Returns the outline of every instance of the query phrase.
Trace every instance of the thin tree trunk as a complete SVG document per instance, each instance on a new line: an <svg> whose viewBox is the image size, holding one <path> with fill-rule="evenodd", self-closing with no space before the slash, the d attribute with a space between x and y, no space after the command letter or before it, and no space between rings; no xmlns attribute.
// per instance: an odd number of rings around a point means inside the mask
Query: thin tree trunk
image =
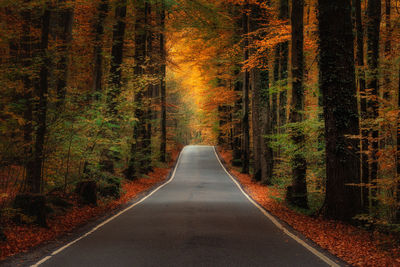
<svg viewBox="0 0 400 267"><path fill-rule="evenodd" d="M103 65L103 45L104 25L105 19L106 19L109 7L109 0L100 0L97 10L98 14L96 20L94 24L94 31L95 35L94 42L94 57L93 76L92 93L102 93Z"/></svg>
<svg viewBox="0 0 400 267"><path fill-rule="evenodd" d="M24 93L23 97L26 103L24 111L24 118L25 122L24 127L24 141L25 167L26 179L24 187L23 186L24 191L33 191L35 187L35 181L32 175L34 166L33 163L33 148L32 144L33 138L33 109L32 105L33 100L32 87L32 77L26 72L32 68L32 50L33 40L31 39L31 35L30 28L33 20L32 15L32 11L25 6L25 10L21 14L23 21L21 43L22 54L21 56L22 66L26 69L25 73L22 78L24 87ZM25 2L29 4L29 1Z"/></svg>
<svg viewBox="0 0 400 267"><path fill-rule="evenodd" d="M368 18L367 25L367 61L369 74L367 81L367 86L371 91L370 95L367 102L368 114L368 119L374 120L378 118L379 114L379 104L378 100L379 96L378 74L379 50L380 27L381 17L381 0L368 0L367 13ZM377 127L374 122L374 127L369 131L372 136L371 153L371 158L370 181L372 185L372 195L371 195L373 206L376 206L376 199L377 192L376 188L378 168L378 155L377 157L379 146L379 132Z"/></svg>
<svg viewBox="0 0 400 267"><path fill-rule="evenodd" d="M46 8L40 18L41 36L38 54L40 62L40 70L39 77L35 79L34 84L35 106L34 104L35 122L35 137L32 163L32 167L27 174L29 188L29 192L34 193L41 193L42 175L44 156L44 140L47 128L46 122L47 108L48 75L48 61L47 54L50 19L50 11Z"/></svg>
<svg viewBox="0 0 400 267"><path fill-rule="evenodd" d="M127 170L125 174L128 179L136 179L143 169L145 164L145 149L144 144L146 136L146 131L145 110L146 106L144 102L145 98L146 86L142 84L140 80L144 78L145 72L146 57L147 25L147 5L144 0L137 0L135 7L136 11L135 32L135 65L134 72L136 76L138 87L137 91L135 94L135 111L134 115L137 120L133 128L133 141L131 147L131 155Z"/></svg>
<svg viewBox="0 0 400 267"><path fill-rule="evenodd" d="M166 162L166 157L167 135L166 122L167 118L166 107L166 85L165 81L166 77L166 59L165 36L165 0L162 0L162 5L160 15L160 23L161 31L159 39L160 39L160 51L161 59L160 76L161 74L160 83L161 105L161 132L160 153L160 158L161 162Z"/></svg>
<svg viewBox="0 0 400 267"><path fill-rule="evenodd" d="M261 143L262 147L261 160L261 182L264 184L271 184L273 174L274 160L274 156L272 148L270 144L271 139L269 135L273 134L271 119L270 91L269 82L270 84L269 74L268 69L260 71L260 101L261 125Z"/></svg>
<svg viewBox="0 0 400 267"><path fill-rule="evenodd" d="M108 105L108 110L111 116L116 116L117 114L116 106L118 102L117 99L121 92L121 74L122 72L121 67L123 60L123 55L124 39L126 24L125 20L126 18L126 12L127 0L120 0L116 3L115 14L115 18L116 22L113 29L113 41L112 46L110 68L109 86L110 86L107 99Z"/></svg>
<svg viewBox="0 0 400 267"><path fill-rule="evenodd" d="M262 153L262 137L261 133L260 110L260 70L257 68L251 70L252 98L252 120L253 154L253 179L256 181L260 181L262 177L261 159Z"/></svg>
<svg viewBox="0 0 400 267"><path fill-rule="evenodd" d="M237 98L234 105L233 112L232 120L233 130L233 145L232 143L233 151L233 159L232 164L235 166L242 166L241 151L242 135L241 128L242 130L241 124L240 113L242 109L242 98L240 92L241 92L243 87L242 85L242 81L236 77L235 76L236 80L234 84L234 89L236 93L237 91ZM236 76L239 74L235 72ZM241 68L238 65L237 68Z"/></svg>
<svg viewBox="0 0 400 267"><path fill-rule="evenodd" d="M146 173L152 170L152 160L151 156L152 150L151 144L152 130L152 107L153 99L152 95L153 91L153 85L151 81L147 86L146 99L145 120L146 126L146 130L144 143L145 163L143 167L143 172ZM147 16L146 29L146 53L147 75L154 75L153 49L152 15L152 10L151 12L152 7L150 3L146 3L146 12Z"/></svg>
<svg viewBox="0 0 400 267"><path fill-rule="evenodd" d="M252 109L251 113L252 117L252 127L253 149L253 179L256 181L261 181L262 177L262 169L261 165L264 158L262 154L263 154L263 139L261 125L262 127L261 108L261 83L260 68L253 68L250 72L250 84L252 92ZM258 30L260 26L261 12L260 7L256 4L251 4L251 15L249 19L249 31L254 32ZM254 53L251 50L250 53Z"/></svg>
<svg viewBox="0 0 400 267"><path fill-rule="evenodd" d="M386 60L390 59L391 53L391 31L392 33L391 24L391 0L385 0L385 36L384 49ZM391 83L390 76L390 63L386 61L386 67L384 71L384 87L385 89L383 93L383 97L386 101L390 102L391 97L390 92L390 81Z"/></svg>
<svg viewBox="0 0 400 267"><path fill-rule="evenodd" d="M56 88L58 101L58 106L63 108L66 95L67 85L69 70L68 66L69 60L69 52L72 39L73 17L73 9L69 7L65 7L65 0L60 0L59 2L60 8L58 22L59 35L62 45L61 43L59 54L60 52L60 58L58 62L57 67L59 71L57 78L56 84Z"/></svg>
<svg viewBox="0 0 400 267"><path fill-rule="evenodd" d="M367 101L365 97L366 95L366 88L364 66L365 66L364 59L364 33L363 29L362 20L361 0L354 0L355 19L356 31L356 64L358 68L358 84L360 96L360 105L361 121L367 121ZM361 199L364 210L368 210L368 189L366 185L369 183L369 168L368 149L369 145L368 134L368 130L362 127L361 132L361 180L362 186L360 187L361 191Z"/></svg>
<svg viewBox="0 0 400 267"><path fill-rule="evenodd" d="M243 132L242 139L242 168L241 173L249 173L249 162L250 146L249 123L249 95L250 79L248 70L243 70L243 92L242 99L243 103L242 118L242 134ZM243 20L242 28L243 26L243 34L247 35L249 31L249 18L247 14L247 10L249 6L247 1L244 7L242 18ZM248 48L249 44L248 36L245 36L244 43L244 61L248 60L249 56L249 52Z"/></svg>
<svg viewBox="0 0 400 267"><path fill-rule="evenodd" d="M291 55L292 71L292 98L290 118L290 123L298 124L304 120L304 87L303 83L304 77L304 58L303 51L304 37L303 33L304 29L303 25L304 13L304 0L295 0L292 5L291 21L292 27L292 51ZM304 155L305 137L301 128L296 125L291 129L290 136L296 148L293 156L292 163L293 180L292 185L288 191L289 201L295 205L304 208L308 208L307 191L306 177L307 163Z"/></svg>
<svg viewBox="0 0 400 267"><path fill-rule="evenodd" d="M289 41L285 41L280 44L280 55L279 59L280 71L280 82L281 90L279 94L279 132L282 133L284 132L283 126L286 124L287 108L287 93L288 65L289 45ZM288 0L280 0L279 15L279 19L285 20L289 20L289 5Z"/></svg>
<svg viewBox="0 0 400 267"><path fill-rule="evenodd" d="M397 147L396 154L397 184L397 204L396 221L400 223L400 114L398 115L397 124ZM400 65L399 63L398 82L398 98L397 107L400 108Z"/></svg>
<svg viewBox="0 0 400 267"><path fill-rule="evenodd" d="M359 134L359 124L356 93L354 61L354 49L351 16L351 3L347 0L318 0L319 41L320 55L319 63L320 71L320 86L323 96L325 127L326 153L326 194L324 206L324 213L328 217L344 220L349 220L361 210L360 187L349 185L360 182L360 165L358 141L348 136L355 136Z"/></svg>

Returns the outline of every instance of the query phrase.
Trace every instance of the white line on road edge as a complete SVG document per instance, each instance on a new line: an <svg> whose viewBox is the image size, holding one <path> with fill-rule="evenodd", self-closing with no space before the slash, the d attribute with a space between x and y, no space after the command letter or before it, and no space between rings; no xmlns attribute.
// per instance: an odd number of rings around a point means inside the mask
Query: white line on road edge
<svg viewBox="0 0 400 267"><path fill-rule="evenodd" d="M222 163L217 154L215 146L214 147L214 152L218 161L224 170L227 174L240 190L252 204L258 208L266 217L272 221L274 225L275 225L285 233L300 244L322 260L330 266L339 267L341 266L336 263L330 259L322 253L317 250L305 242L300 238L294 234L292 233L287 229L279 222L268 212L263 208L248 195L243 189L240 185L235 178L233 178L231 174L227 171L225 167Z"/></svg>
<svg viewBox="0 0 400 267"><path fill-rule="evenodd" d="M67 244L55 251L50 255L45 257L36 263L30 266L32 267L36 267L42 264L55 255L69 247L75 243L88 236L103 226L122 214L131 209L142 202L148 198L163 187L171 182L174 178L183 152L186 147L184 147L180 153L173 172L170 179L169 180L158 187L150 193L138 201L134 203L128 207L114 215L108 219L96 226L92 229L83 235Z"/></svg>

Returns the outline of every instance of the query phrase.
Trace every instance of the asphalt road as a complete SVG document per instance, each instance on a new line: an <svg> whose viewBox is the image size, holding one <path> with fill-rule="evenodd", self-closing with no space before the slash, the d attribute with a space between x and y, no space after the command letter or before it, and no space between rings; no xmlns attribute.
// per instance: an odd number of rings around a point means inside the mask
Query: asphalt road
<svg viewBox="0 0 400 267"><path fill-rule="evenodd" d="M208 266L328 266L328 264L290 237L277 227L256 207L247 199L221 166L212 147L202 146L186 146L182 153L173 180L139 204L118 216L87 236L81 239L54 255L50 256L39 266Z"/></svg>

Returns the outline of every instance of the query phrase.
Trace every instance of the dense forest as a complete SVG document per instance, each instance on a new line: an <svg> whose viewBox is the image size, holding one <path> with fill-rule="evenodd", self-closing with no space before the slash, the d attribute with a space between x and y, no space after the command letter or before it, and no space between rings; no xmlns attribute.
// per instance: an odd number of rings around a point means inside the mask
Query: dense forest
<svg viewBox="0 0 400 267"><path fill-rule="evenodd" d="M232 164L261 184L279 189L290 207L305 213L363 225L378 225L394 231L400 231L400 29L400 2L393 0L207 0L0 0L0 216L9 217L22 210L37 217L38 224L46 225L46 205L57 196L80 194L84 202L96 204L98 198L119 198L123 181L137 179L170 162L173 149L190 144L218 145L223 150L232 152Z"/></svg>

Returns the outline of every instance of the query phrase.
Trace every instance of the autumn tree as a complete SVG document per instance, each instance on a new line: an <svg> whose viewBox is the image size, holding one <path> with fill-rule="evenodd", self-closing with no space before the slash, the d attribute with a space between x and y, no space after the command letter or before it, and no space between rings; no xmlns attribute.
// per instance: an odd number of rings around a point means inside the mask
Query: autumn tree
<svg viewBox="0 0 400 267"><path fill-rule="evenodd" d="M370 91L368 95L367 108L367 115L369 120L376 120L379 115L379 101L378 103L379 91L378 71L379 53L380 25L381 19L381 1L377 0L369 0L367 7L367 59L368 70L367 87ZM376 186L378 177L378 169L379 129L373 125L371 130L369 133L372 138L371 147L370 183ZM376 202L376 197L377 193L374 188L372 197L374 202Z"/></svg>
<svg viewBox="0 0 400 267"><path fill-rule="evenodd" d="M360 167L358 141L353 137L359 135L359 122L356 96L354 58L352 22L351 15L351 2L342 0L340 1L318 0L319 41L320 54L319 58L320 76L320 86L323 97L325 128L326 154L326 194L324 206L325 214L329 217L345 220L349 220L361 210L360 191L359 187L348 185L360 183Z"/></svg>
<svg viewBox="0 0 400 267"><path fill-rule="evenodd" d="M292 30L292 49L291 53L292 89L292 94L290 112L290 121L293 125L290 132L291 139L296 147L292 161L293 182L291 187L288 188L288 200L295 205L304 208L308 208L307 199L306 173L307 163L303 153L305 142L305 138L302 129L299 125L304 119L304 86L303 81L304 77L304 67L303 44L304 43L303 30L304 1L300 0L295 0L292 4L291 20Z"/></svg>

